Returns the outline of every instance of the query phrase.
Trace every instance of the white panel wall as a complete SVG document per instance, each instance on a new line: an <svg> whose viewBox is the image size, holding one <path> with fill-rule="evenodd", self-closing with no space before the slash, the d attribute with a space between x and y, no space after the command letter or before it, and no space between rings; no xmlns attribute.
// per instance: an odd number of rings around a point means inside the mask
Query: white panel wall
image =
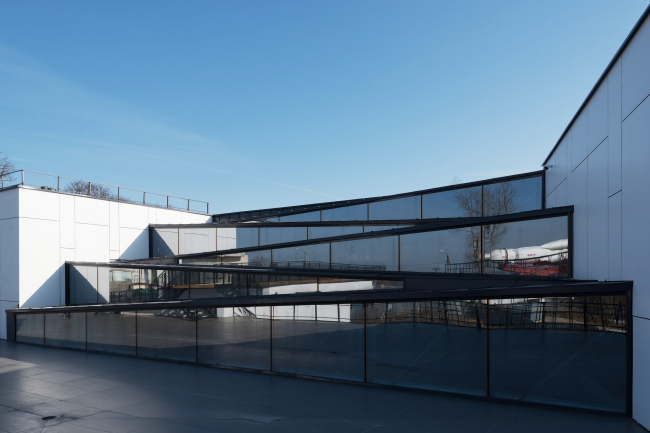
<svg viewBox="0 0 650 433"><path fill-rule="evenodd" d="M608 198L608 259L609 281L618 281L622 280L622 195L622 191Z"/></svg>
<svg viewBox="0 0 650 433"><path fill-rule="evenodd" d="M574 170L584 161L588 154L588 121L587 112L583 111L576 120L571 130L572 131L571 150L571 156L572 164L571 169Z"/></svg>
<svg viewBox="0 0 650 433"><path fill-rule="evenodd" d="M18 247L19 243L18 190L14 189L0 192L0 305L4 302L14 305L18 302L19 298ZM0 322L4 322L4 309L0 309Z"/></svg>
<svg viewBox="0 0 650 433"><path fill-rule="evenodd" d="M608 196L607 161L608 154L607 139L594 150L586 161L588 174L587 183L587 198L586 203L588 207L587 226L587 242L588 246L587 259L587 274L592 278L602 281L608 279Z"/></svg>
<svg viewBox="0 0 650 433"><path fill-rule="evenodd" d="M621 60L619 59L610 72L607 79L609 96L608 121L609 125L608 148L609 152L608 161L608 172L609 194L611 196L621 190L622 186L621 161L622 154L621 149L622 118L621 115Z"/></svg>
<svg viewBox="0 0 650 433"><path fill-rule="evenodd" d="M588 272L588 252L589 248L588 241L588 220L589 216L588 207L588 172L587 161L585 161L577 167L572 174L572 193L574 209L573 229L574 265L574 275L578 278L587 278Z"/></svg>
<svg viewBox="0 0 650 433"><path fill-rule="evenodd" d="M593 152L608 136L608 84L606 80L605 82L601 84L592 97L587 107L588 120L587 123L587 154Z"/></svg>
<svg viewBox="0 0 650 433"><path fill-rule="evenodd" d="M210 216L175 210L160 209L141 205L114 202L98 199L27 188L16 188L0 192L0 324L0 338L6 338L5 309L13 307L17 304L26 307L61 305L65 299L64 262L71 261L106 262L120 258L124 259L149 257L148 224L157 222L162 223L172 222L203 223L210 221Z"/></svg>
<svg viewBox="0 0 650 433"><path fill-rule="evenodd" d="M650 21L646 20L585 107L549 160L546 183L547 207L574 205L574 277L584 279L632 280L634 284L633 294L634 334L634 358L633 417L650 429L650 347L650 280L647 276L647 267L650 262L650 226L648 222L650 214L650 97Z"/></svg>
<svg viewBox="0 0 650 433"><path fill-rule="evenodd" d="M650 282L647 276L647 267L650 262L650 251L647 246L650 238L650 225L648 219L650 212L650 100L646 100L635 111L631 113L623 123L623 152L622 165L623 179L622 200L623 278L634 280L634 315L650 318Z"/></svg>
<svg viewBox="0 0 650 433"><path fill-rule="evenodd" d="M650 93L650 57L649 53L650 41L650 24L646 21L626 48L622 55L622 116L624 120Z"/></svg>

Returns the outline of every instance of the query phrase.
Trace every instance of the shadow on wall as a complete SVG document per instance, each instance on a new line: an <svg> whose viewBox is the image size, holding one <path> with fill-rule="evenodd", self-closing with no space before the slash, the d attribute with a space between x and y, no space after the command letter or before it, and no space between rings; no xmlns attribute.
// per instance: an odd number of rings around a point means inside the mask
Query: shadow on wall
<svg viewBox="0 0 650 433"><path fill-rule="evenodd" d="M138 235L130 244L120 255L119 258L123 260L149 258L149 238L148 229L143 229Z"/></svg>
<svg viewBox="0 0 650 433"><path fill-rule="evenodd" d="M60 285L62 280L61 276L61 272L64 272L65 266L60 266L60 268L51 275L25 302L20 305L21 308L27 308L49 306L57 306L61 304L61 300L60 296L61 290Z"/></svg>
<svg viewBox="0 0 650 433"><path fill-rule="evenodd" d="M151 231L154 257L166 257L175 255L177 252L171 249L170 244L174 246L177 251L178 249L178 231L156 230L152 229Z"/></svg>

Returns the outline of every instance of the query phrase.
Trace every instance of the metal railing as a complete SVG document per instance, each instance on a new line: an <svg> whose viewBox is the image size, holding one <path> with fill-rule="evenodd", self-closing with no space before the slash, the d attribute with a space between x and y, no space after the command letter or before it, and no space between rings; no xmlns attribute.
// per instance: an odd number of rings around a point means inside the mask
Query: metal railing
<svg viewBox="0 0 650 433"><path fill-rule="evenodd" d="M166 195L106 184L26 170L18 170L0 176L0 190L18 185L39 188L44 190L68 193L130 203L209 214L209 203L202 201Z"/></svg>

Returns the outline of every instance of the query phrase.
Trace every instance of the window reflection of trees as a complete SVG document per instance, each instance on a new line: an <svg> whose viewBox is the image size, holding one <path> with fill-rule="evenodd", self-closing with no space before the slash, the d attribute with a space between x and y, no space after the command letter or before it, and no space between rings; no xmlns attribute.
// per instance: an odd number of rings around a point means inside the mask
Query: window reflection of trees
<svg viewBox="0 0 650 433"><path fill-rule="evenodd" d="M519 188L511 182L505 182L481 188L470 188L458 190L455 196L456 202L464 217L474 217L504 215L517 212L519 208L516 200L519 194ZM481 260L481 226L464 227L457 231L467 233L466 247L464 261L469 262L467 271L473 272L471 268L475 268L474 272L478 271ZM483 226L483 238L486 249L490 250L498 245L508 231L508 224L490 224Z"/></svg>

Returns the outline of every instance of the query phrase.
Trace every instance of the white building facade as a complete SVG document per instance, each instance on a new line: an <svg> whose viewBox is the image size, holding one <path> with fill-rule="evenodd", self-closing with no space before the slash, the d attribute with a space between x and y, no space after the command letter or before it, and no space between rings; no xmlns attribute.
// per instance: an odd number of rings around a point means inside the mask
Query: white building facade
<svg viewBox="0 0 650 433"><path fill-rule="evenodd" d="M648 213L650 209L650 23L647 10L570 124L545 163L548 168L546 176L546 208L574 205L573 237L574 253L574 278L602 280L632 280L634 284L633 295L633 417L646 427L650 427L650 327L650 280L647 275L647 267L650 262Z"/></svg>
<svg viewBox="0 0 650 433"><path fill-rule="evenodd" d="M65 305L65 280L64 265L66 261L107 262L113 260L147 258L149 254L149 224L192 224L209 222L210 217L205 214L65 193L20 186L0 191L0 339L6 339L5 310L18 306L23 307L56 306Z"/></svg>

